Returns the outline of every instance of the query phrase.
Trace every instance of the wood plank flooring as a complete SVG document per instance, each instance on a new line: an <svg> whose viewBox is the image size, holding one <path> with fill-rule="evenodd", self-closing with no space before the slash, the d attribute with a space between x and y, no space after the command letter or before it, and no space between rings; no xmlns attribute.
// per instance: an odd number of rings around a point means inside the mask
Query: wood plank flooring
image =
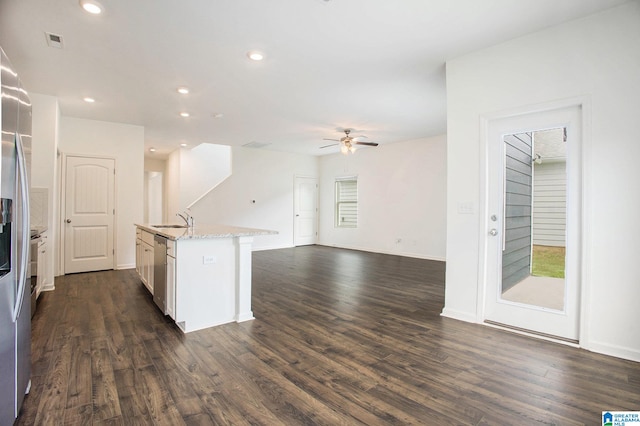
<svg viewBox="0 0 640 426"><path fill-rule="evenodd" d="M144 425L198 425L221 424L244 425L379 425L396 424L525 425L530 424L599 425L602 410L640 410L640 364L441 317L444 300L444 263L316 246L258 252L253 254L253 308L256 319L240 324L234 323L184 335L173 323L162 316L133 270L70 275L56 279L56 291L42 294L33 323L33 371L31 392L26 398L18 425Z"/></svg>

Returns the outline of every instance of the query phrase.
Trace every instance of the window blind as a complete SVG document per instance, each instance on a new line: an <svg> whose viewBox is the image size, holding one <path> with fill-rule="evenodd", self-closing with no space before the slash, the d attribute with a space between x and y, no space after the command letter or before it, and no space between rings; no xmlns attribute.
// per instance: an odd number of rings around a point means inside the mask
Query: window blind
<svg viewBox="0 0 640 426"><path fill-rule="evenodd" d="M358 212L357 205L357 180L354 176L349 178L342 178L336 179L336 227L357 227Z"/></svg>

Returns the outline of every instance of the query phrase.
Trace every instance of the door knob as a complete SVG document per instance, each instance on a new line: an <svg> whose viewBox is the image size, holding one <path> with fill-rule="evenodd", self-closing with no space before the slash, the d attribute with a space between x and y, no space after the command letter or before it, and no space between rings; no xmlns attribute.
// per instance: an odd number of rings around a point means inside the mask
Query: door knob
<svg viewBox="0 0 640 426"><path fill-rule="evenodd" d="M489 232L490 235L492 236L496 236L498 233L497 229L493 228L495 229L491 229Z"/></svg>
<svg viewBox="0 0 640 426"><path fill-rule="evenodd" d="M70 219L66 219L66 223L71 223L71 220Z"/></svg>

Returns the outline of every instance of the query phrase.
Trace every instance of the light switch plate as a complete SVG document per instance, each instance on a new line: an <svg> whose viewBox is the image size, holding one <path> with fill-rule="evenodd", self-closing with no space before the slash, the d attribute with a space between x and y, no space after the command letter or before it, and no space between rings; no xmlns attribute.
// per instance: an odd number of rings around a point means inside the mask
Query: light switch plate
<svg viewBox="0 0 640 426"><path fill-rule="evenodd" d="M463 201L465 202L458 202L457 208L458 214L473 214L474 212L474 206L473 202L467 201Z"/></svg>

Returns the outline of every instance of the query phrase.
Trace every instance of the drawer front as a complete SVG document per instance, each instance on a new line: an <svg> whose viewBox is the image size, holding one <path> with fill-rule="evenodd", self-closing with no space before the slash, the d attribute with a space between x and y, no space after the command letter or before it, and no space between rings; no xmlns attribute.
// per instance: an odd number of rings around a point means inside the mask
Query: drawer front
<svg viewBox="0 0 640 426"><path fill-rule="evenodd" d="M175 241L173 240L167 240L167 255L175 258Z"/></svg>
<svg viewBox="0 0 640 426"><path fill-rule="evenodd" d="M152 246L154 245L154 234L143 230L141 232L141 237L142 241Z"/></svg>

